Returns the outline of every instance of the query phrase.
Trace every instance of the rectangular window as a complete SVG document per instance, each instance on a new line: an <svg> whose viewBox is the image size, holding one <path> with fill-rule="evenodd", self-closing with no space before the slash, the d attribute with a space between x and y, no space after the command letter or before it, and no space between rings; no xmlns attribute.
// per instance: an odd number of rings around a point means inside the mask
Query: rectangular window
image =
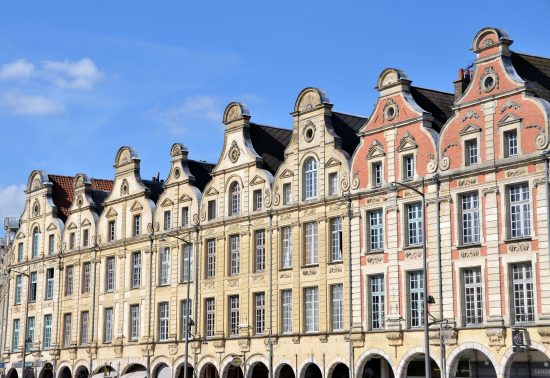
<svg viewBox="0 0 550 378"><path fill-rule="evenodd" d="M190 282L192 279L192 273L191 275L192 269L193 260L192 255L192 245L190 244L184 244L183 246L182 269L181 268L182 274L181 281L184 282Z"/></svg>
<svg viewBox="0 0 550 378"><path fill-rule="evenodd" d="M292 333L292 290L288 289L289 290L282 290L281 294L282 326L282 330L283 334L287 334Z"/></svg>
<svg viewBox="0 0 550 378"><path fill-rule="evenodd" d="M141 216L140 214L133 216L133 236L136 236L141 234Z"/></svg>
<svg viewBox="0 0 550 378"><path fill-rule="evenodd" d="M88 343L88 333L89 315L89 311L85 311L81 313L81 317L80 338L80 345L84 345Z"/></svg>
<svg viewBox="0 0 550 378"><path fill-rule="evenodd" d="M51 299L53 298L54 288L54 283L55 285L54 278L54 268L50 268L46 270L46 286L45 299Z"/></svg>
<svg viewBox="0 0 550 378"><path fill-rule="evenodd" d="M530 236L530 215L529 192L528 184L519 184L517 185L513 185L508 188L509 196L510 235L511 238L521 238Z"/></svg>
<svg viewBox="0 0 550 378"><path fill-rule="evenodd" d="M292 195L291 184L289 183L284 183L283 186L283 205L289 205L292 201Z"/></svg>
<svg viewBox="0 0 550 378"><path fill-rule="evenodd" d="M171 211L169 210L165 211L164 212L164 230L169 230L171 227Z"/></svg>
<svg viewBox="0 0 550 378"><path fill-rule="evenodd" d="M265 293L261 292L255 294L255 318L254 322L255 326L255 335L263 335L265 332Z"/></svg>
<svg viewBox="0 0 550 378"><path fill-rule="evenodd" d="M329 195L335 195L339 194L338 174L337 172L331 172L333 173L329 173L328 177L329 185Z"/></svg>
<svg viewBox="0 0 550 378"><path fill-rule="evenodd" d="M73 278L74 272L74 268L72 265L66 267L65 276L65 295L70 297L73 293L73 286L74 276Z"/></svg>
<svg viewBox="0 0 550 378"><path fill-rule="evenodd" d="M159 304L159 341L164 341L168 340L169 334L169 306L167 302L164 302Z"/></svg>
<svg viewBox="0 0 550 378"><path fill-rule="evenodd" d="M304 225L304 235L305 257L305 264L307 265L318 264L318 226L317 222L309 222Z"/></svg>
<svg viewBox="0 0 550 378"><path fill-rule="evenodd" d="M469 268L463 270L464 310L464 318L466 326L473 326L483 324L483 292L482 287L481 272L480 268Z"/></svg>
<svg viewBox="0 0 550 378"><path fill-rule="evenodd" d="M512 131L505 132L504 135L504 157L514 157L518 155L518 137L517 130L510 130Z"/></svg>
<svg viewBox="0 0 550 378"><path fill-rule="evenodd" d="M422 235L423 217L421 203L415 203L406 206L407 210L406 214L407 216L407 226L408 236L407 243L409 246L420 245L423 243Z"/></svg>
<svg viewBox="0 0 550 378"><path fill-rule="evenodd" d="M235 275L240 273L240 235L231 235L230 238L230 275Z"/></svg>
<svg viewBox="0 0 550 378"><path fill-rule="evenodd" d="M281 252L282 260L282 268L285 269L291 268L292 264L292 229L289 225L281 228L281 240L282 254Z"/></svg>
<svg viewBox="0 0 550 378"><path fill-rule="evenodd" d="M112 243L115 239L115 221L109 221L108 224L108 233L109 237L108 241Z"/></svg>
<svg viewBox="0 0 550 378"><path fill-rule="evenodd" d="M55 235L51 234L53 235L49 235L48 240L48 251L49 255L53 255L55 251Z"/></svg>
<svg viewBox="0 0 550 378"><path fill-rule="evenodd" d="M104 331L103 340L106 344L112 342L113 336L113 308L106 308L104 314Z"/></svg>
<svg viewBox="0 0 550 378"><path fill-rule="evenodd" d="M109 257L106 261L106 286L105 291L109 292L113 291L115 286L115 258L113 257Z"/></svg>
<svg viewBox="0 0 550 378"><path fill-rule="evenodd" d="M28 317L27 320L27 328L26 335L27 349L29 350L33 350L34 348L35 332L35 317Z"/></svg>
<svg viewBox="0 0 550 378"><path fill-rule="evenodd" d="M206 274L206 278L210 278L215 276L215 266L216 244L215 246L216 240L214 239L208 239L206 245L207 243L207 249Z"/></svg>
<svg viewBox="0 0 550 378"><path fill-rule="evenodd" d="M89 231L90 230L86 229L84 230L83 231L83 238L82 243L83 247L87 247L89 244Z"/></svg>
<svg viewBox="0 0 550 378"><path fill-rule="evenodd" d="M240 313L239 304L239 295L229 296L229 322L230 320L229 328L229 332L231 336L239 336L239 317Z"/></svg>
<svg viewBox="0 0 550 378"><path fill-rule="evenodd" d="M411 328L423 327L423 294L424 280L422 271L417 271L409 273L409 303L410 325Z"/></svg>
<svg viewBox="0 0 550 378"><path fill-rule="evenodd" d="M255 233L255 272L261 272L265 271L266 260L265 247L265 230L256 230Z"/></svg>
<svg viewBox="0 0 550 378"><path fill-rule="evenodd" d="M70 313L65 313L63 317L63 345L66 346L70 346L71 344L71 339L72 319L72 314Z"/></svg>
<svg viewBox="0 0 550 378"><path fill-rule="evenodd" d="M215 305L214 298L209 298L205 300L205 336L208 337L213 337L215 333Z"/></svg>
<svg viewBox="0 0 550 378"><path fill-rule="evenodd" d="M331 285L331 315L332 331L339 331L343 330L344 326L343 297L343 284L337 284L335 285Z"/></svg>
<svg viewBox="0 0 550 378"><path fill-rule="evenodd" d="M19 343L20 323L20 319L14 319L13 322L12 341L12 351L14 352L19 351Z"/></svg>
<svg viewBox="0 0 550 378"><path fill-rule="evenodd" d="M372 174L371 180L372 178L372 186L375 187L380 187L382 184L382 164L379 162L375 162L377 163L373 163L371 167L372 171L371 176Z"/></svg>
<svg viewBox="0 0 550 378"><path fill-rule="evenodd" d="M212 201L208 201L208 220L212 220L216 218L216 201L214 200L210 200Z"/></svg>
<svg viewBox="0 0 550 378"><path fill-rule="evenodd" d="M470 193L461 196L462 237L462 244L475 244L480 242L480 226L479 203L478 193Z"/></svg>
<svg viewBox="0 0 550 378"><path fill-rule="evenodd" d="M18 262L24 261L23 260L23 243L18 243L18 250L17 254L18 258Z"/></svg>
<svg viewBox="0 0 550 378"><path fill-rule="evenodd" d="M369 278L370 298L370 313L371 317L370 322L371 329L376 330L384 328L385 324L385 292L384 275L374 275Z"/></svg>
<svg viewBox="0 0 550 378"><path fill-rule="evenodd" d="M133 252L132 257L132 269L131 273L132 277L132 288L139 288L141 284L141 253L139 252Z"/></svg>
<svg viewBox="0 0 550 378"><path fill-rule="evenodd" d="M512 265L512 276L513 298L513 318L515 323L534 322L535 320L534 310L535 306L534 299L532 266L528 263L524 263L520 264L516 264Z"/></svg>
<svg viewBox="0 0 550 378"><path fill-rule="evenodd" d="M182 218L181 223L182 227L188 226L189 224L189 207L187 206L183 207L182 208Z"/></svg>
<svg viewBox="0 0 550 378"><path fill-rule="evenodd" d="M131 341L135 341L138 340L139 336L140 316L139 309L139 305L137 304L132 304L134 305L130 305L130 325L129 336Z"/></svg>
<svg viewBox="0 0 550 378"><path fill-rule="evenodd" d="M465 142L465 165L468 166L473 165L478 163L478 150L477 139L473 139Z"/></svg>
<svg viewBox="0 0 550 378"><path fill-rule="evenodd" d="M331 239L331 262L338 262L343 260L342 249L342 219L339 217L333 218L329 220L330 225Z"/></svg>
<svg viewBox="0 0 550 378"><path fill-rule="evenodd" d="M21 304L22 298L22 282L23 276L20 274L19 273L16 277L15 282L15 295L14 302L16 305Z"/></svg>
<svg viewBox="0 0 550 378"><path fill-rule="evenodd" d="M91 271L91 263L86 261L83 265L82 280L82 293L89 293L90 291Z"/></svg>
<svg viewBox="0 0 550 378"><path fill-rule="evenodd" d="M43 342L43 348L47 349L51 347L52 333L52 314L48 314L44 316L44 321Z"/></svg>
<svg viewBox="0 0 550 378"><path fill-rule="evenodd" d="M186 337L191 338L191 324L187 324L186 320L189 319L189 323L191 323L192 317L192 301L183 300L179 303L181 303L181 312L180 310L181 318L180 322L181 326L181 339L185 340Z"/></svg>
<svg viewBox="0 0 550 378"><path fill-rule="evenodd" d="M409 181L413 179L415 170L414 167L414 159L413 155L408 155L403 157L403 180L405 181Z"/></svg>
<svg viewBox="0 0 550 378"><path fill-rule="evenodd" d="M69 235L69 249L74 249L75 247L75 241L76 237L75 232L71 232Z"/></svg>
<svg viewBox="0 0 550 378"><path fill-rule="evenodd" d="M305 332L319 332L319 320L318 297L318 288L316 287L304 288L305 306Z"/></svg>
<svg viewBox="0 0 550 378"><path fill-rule="evenodd" d="M367 219L368 239L369 239L368 244L368 251L379 251L383 250L384 246L383 223L383 211L380 209L377 210L369 211L367 215Z"/></svg>
<svg viewBox="0 0 550 378"><path fill-rule="evenodd" d="M37 272L31 272L30 275L30 286L29 301L31 302L35 302L37 298L37 280L38 276Z"/></svg>
<svg viewBox="0 0 550 378"><path fill-rule="evenodd" d="M159 285L168 285L169 283L169 277L170 255L170 249L169 247L165 247L161 249L160 254L160 264L159 281Z"/></svg>
<svg viewBox="0 0 550 378"><path fill-rule="evenodd" d="M253 195L253 210L255 211L262 210L263 206L263 202L262 191L261 189L257 190L254 190Z"/></svg>

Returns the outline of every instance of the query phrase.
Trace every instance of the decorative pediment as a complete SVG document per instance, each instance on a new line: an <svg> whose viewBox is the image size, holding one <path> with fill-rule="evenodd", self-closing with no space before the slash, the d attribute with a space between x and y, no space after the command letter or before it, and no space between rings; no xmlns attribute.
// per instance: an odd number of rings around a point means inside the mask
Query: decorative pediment
<svg viewBox="0 0 550 378"><path fill-rule="evenodd" d="M385 154L382 143L377 140L374 140L371 145L367 154L367 159L371 159L385 156Z"/></svg>
<svg viewBox="0 0 550 378"><path fill-rule="evenodd" d="M91 225L91 223L88 219L84 219L81 224L81 226L86 227Z"/></svg>
<svg viewBox="0 0 550 378"><path fill-rule="evenodd" d="M462 136L475 133L481 133L482 129L478 126L473 124L467 124L460 133L461 137Z"/></svg>
<svg viewBox="0 0 550 378"><path fill-rule="evenodd" d="M339 159L331 158L325 163L325 167L327 168L331 167L340 166L341 164L342 163L338 160Z"/></svg>
<svg viewBox="0 0 550 378"><path fill-rule="evenodd" d="M16 239L25 239L26 237L27 236L23 233L21 232L17 234Z"/></svg>
<svg viewBox="0 0 550 378"><path fill-rule="evenodd" d="M167 198L161 203L161 207L170 207L174 205L174 202L168 198Z"/></svg>
<svg viewBox="0 0 550 378"><path fill-rule="evenodd" d="M401 138L399 146L397 150L400 152L418 148L418 145L416 144L416 140L414 136L408 132L406 132L404 136Z"/></svg>
<svg viewBox="0 0 550 378"><path fill-rule="evenodd" d="M73 230L77 229L77 227L75 223L73 222L71 222L67 227L68 230Z"/></svg>
<svg viewBox="0 0 550 378"><path fill-rule="evenodd" d="M57 225L54 223L50 223L48 227L45 229L48 231L56 230L57 229Z"/></svg>
<svg viewBox="0 0 550 378"><path fill-rule="evenodd" d="M512 113L507 113L498 123L498 125L501 126L510 124L523 121L522 120L522 118Z"/></svg>
<svg viewBox="0 0 550 378"><path fill-rule="evenodd" d="M291 177L294 175L294 172L290 170L286 169L286 171L285 169L281 175L282 178L286 178Z"/></svg>
<svg viewBox="0 0 550 378"><path fill-rule="evenodd" d="M265 183L265 180L261 177L257 175L250 181L249 185L252 186L263 184Z"/></svg>
<svg viewBox="0 0 550 378"><path fill-rule="evenodd" d="M188 202L192 201L192 199L189 195L185 194L183 194L179 199L180 202Z"/></svg>
<svg viewBox="0 0 550 378"><path fill-rule="evenodd" d="M114 209L114 208L110 207L106 214L107 219L108 218L112 218L117 216L118 214Z"/></svg>
<svg viewBox="0 0 550 378"><path fill-rule="evenodd" d="M220 193L217 190L212 187L210 187L205 194L205 196L212 196L217 195Z"/></svg>
<svg viewBox="0 0 550 378"><path fill-rule="evenodd" d="M130 209L130 211L134 212L136 211L140 211L144 208L143 207L139 201L135 201L132 205Z"/></svg>

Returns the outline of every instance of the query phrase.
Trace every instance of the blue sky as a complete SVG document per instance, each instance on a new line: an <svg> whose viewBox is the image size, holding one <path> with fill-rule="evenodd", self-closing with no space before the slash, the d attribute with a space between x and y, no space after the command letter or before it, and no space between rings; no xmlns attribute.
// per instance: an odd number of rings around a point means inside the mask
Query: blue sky
<svg viewBox="0 0 550 378"><path fill-rule="evenodd" d="M32 169L67 175L83 172L98 178L112 178L115 152L122 144L134 147L142 159L142 177L149 178L158 172L165 178L169 165L169 149L173 142L183 142L190 150L190 158L216 162L223 139L222 112L227 103L236 99L248 104L254 121L290 128L293 104L299 91L308 85L325 89L338 111L369 116L378 93L373 89L381 69L395 67L405 70L415 85L450 91L458 69L472 63L473 55L469 50L474 35L481 27L494 26L505 28L515 41L512 48L518 51L550 57L550 2L545 0L521 2L498 1L464 2L432 1L276 1L199 2L165 1L151 2L135 1L25 1L3 2L0 9L0 137L3 162L0 172L0 218L20 215L24 199L23 188Z"/></svg>

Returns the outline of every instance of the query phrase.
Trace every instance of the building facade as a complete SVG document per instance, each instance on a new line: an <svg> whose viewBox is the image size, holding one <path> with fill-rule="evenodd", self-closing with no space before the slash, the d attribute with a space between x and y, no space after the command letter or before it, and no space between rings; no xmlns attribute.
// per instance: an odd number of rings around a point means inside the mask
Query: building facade
<svg viewBox="0 0 550 378"><path fill-rule="evenodd" d="M550 376L550 272L548 154L550 106L550 59L512 52L510 39L502 29L486 28L478 32L471 48L476 57L473 67L460 71L453 94L414 86L403 71L389 68L380 73L376 87L380 95L370 118L336 112L324 91L308 87L299 93L292 114L292 129L279 128L253 123L246 105L230 102L223 115L224 143L216 165L190 159L183 144L172 145L168 178L141 179L139 156L131 147L121 147L115 156L113 180L94 179L80 173L71 178L34 170L28 178L26 207L16 226L11 222L1 261L1 353L6 377L23 377L23 361L29 362L25 376L74 378L90 376L150 377L267 377L272 370L274 377L424 377L424 314L429 312L429 338L433 377L497 377ZM431 305L423 307L425 286ZM427 276L422 268L424 255L427 261Z"/></svg>

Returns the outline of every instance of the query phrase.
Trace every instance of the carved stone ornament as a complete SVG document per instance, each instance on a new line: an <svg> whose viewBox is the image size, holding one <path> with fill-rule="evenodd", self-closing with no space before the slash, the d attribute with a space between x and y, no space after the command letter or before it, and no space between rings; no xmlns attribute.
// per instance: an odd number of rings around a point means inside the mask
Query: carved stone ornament
<svg viewBox="0 0 550 378"><path fill-rule="evenodd" d="M69 356L70 359L74 361L76 359L77 353L77 348L75 346L71 346L73 347L68 348Z"/></svg>
<svg viewBox="0 0 550 378"><path fill-rule="evenodd" d="M83 204L83 199L81 195L78 195L76 200L76 204L78 208L81 208Z"/></svg>
<svg viewBox="0 0 550 378"><path fill-rule="evenodd" d="M375 158L381 157L385 156L384 148L382 144L382 143L377 140L374 140L371 144L369 148L369 150L366 157L368 161L369 160Z"/></svg>
<svg viewBox="0 0 550 378"><path fill-rule="evenodd" d="M32 214L34 218L40 214L40 204L38 200L35 200L33 204L32 210Z"/></svg>
<svg viewBox="0 0 550 378"><path fill-rule="evenodd" d="M383 109L383 116L384 120L389 121L391 121L397 117L399 117L399 107L397 103L392 99L390 98L386 103Z"/></svg>
<svg viewBox="0 0 550 378"><path fill-rule="evenodd" d="M505 177L508 178L521 176L526 174L527 173L527 169L524 167L521 168L505 171Z"/></svg>
<svg viewBox="0 0 550 378"><path fill-rule="evenodd" d="M385 198L381 196L377 196L375 197L369 197L365 199L365 204L368 205L373 204L377 204L383 201L384 199Z"/></svg>
<svg viewBox="0 0 550 378"><path fill-rule="evenodd" d="M300 336L293 336L292 338L292 342L295 344L299 344L300 342Z"/></svg>
<svg viewBox="0 0 550 378"><path fill-rule="evenodd" d="M350 183L347 174L344 174L341 181L341 187L344 192L347 191L349 191L350 187Z"/></svg>
<svg viewBox="0 0 550 378"><path fill-rule="evenodd" d="M307 268L302 270L302 275L305 276L312 276L317 275L317 268Z"/></svg>
<svg viewBox="0 0 550 378"><path fill-rule="evenodd" d="M494 348L498 351L505 346L506 336L506 329L504 328L489 328L487 329L486 330L486 334L489 339L489 345Z"/></svg>
<svg viewBox="0 0 550 378"><path fill-rule="evenodd" d="M250 347L250 342L249 338L242 338L244 339L239 339L238 344L241 351L241 352L245 352L249 351Z"/></svg>
<svg viewBox="0 0 550 378"><path fill-rule="evenodd" d="M460 179L458 180L457 185L459 187L464 187L477 184L477 177L467 177L469 178Z"/></svg>
<svg viewBox="0 0 550 378"><path fill-rule="evenodd" d="M180 177L181 173L180 169L177 166L174 170L174 176L177 180Z"/></svg>
<svg viewBox="0 0 550 378"><path fill-rule="evenodd" d="M264 274L259 274L257 275L253 275L252 277L252 281L254 284L263 283L264 281Z"/></svg>
<svg viewBox="0 0 550 378"><path fill-rule="evenodd" d="M370 264L379 264L383 262L383 255L379 254L371 256L367 256L367 263Z"/></svg>
<svg viewBox="0 0 550 378"><path fill-rule="evenodd" d="M240 106L233 106L228 113L226 118L226 122L231 122L241 118L242 114Z"/></svg>
<svg viewBox="0 0 550 378"><path fill-rule="evenodd" d="M437 162L434 155L432 154L428 154L428 158L429 160L426 167L427 167L427 173L431 174L435 172L437 169Z"/></svg>
<svg viewBox="0 0 550 378"><path fill-rule="evenodd" d="M499 194L499 191L497 186L495 186L491 187L483 188L482 191L483 196L488 196L486 195L492 193Z"/></svg>
<svg viewBox="0 0 550 378"><path fill-rule="evenodd" d="M500 112L501 114L505 112L508 109L512 109L512 108L516 110L520 109L520 105L514 101L510 99L504 103L501 107Z"/></svg>
<svg viewBox="0 0 550 378"><path fill-rule="evenodd" d="M342 265L338 264L340 265L334 265L330 266L328 270L330 274L331 273L335 273L342 272Z"/></svg>
<svg viewBox="0 0 550 378"><path fill-rule="evenodd" d="M306 124L303 129L303 136L306 142L311 142L313 139L315 135L316 130L316 126L314 125L312 121L308 120Z"/></svg>
<svg viewBox="0 0 550 378"><path fill-rule="evenodd" d="M123 349L124 349L123 345L123 341L122 337L116 337L113 343L115 354L116 357L118 358L122 358L123 354Z"/></svg>
<svg viewBox="0 0 550 378"><path fill-rule="evenodd" d="M240 286L239 285L239 279L237 278L233 279L231 279L226 281L227 286L232 288Z"/></svg>
<svg viewBox="0 0 550 378"><path fill-rule="evenodd" d="M274 206L278 206L280 204L280 200L279 187L277 186L276 185L274 190L273 197L273 204Z"/></svg>
<svg viewBox="0 0 550 378"><path fill-rule="evenodd" d="M474 118L475 119L480 119L479 114L471 110L468 110L465 114L461 120L461 122L465 122L466 120Z"/></svg>
<svg viewBox="0 0 550 378"><path fill-rule="evenodd" d="M178 351L178 343L176 342L172 343L170 343L168 347L170 356L173 356L177 355Z"/></svg>
<svg viewBox="0 0 550 378"><path fill-rule="evenodd" d="M538 327L538 332L541 337L542 342L545 344L550 344L550 327L548 326Z"/></svg>
<svg viewBox="0 0 550 378"><path fill-rule="evenodd" d="M415 249L411 250L406 250L405 253L405 259L410 260L414 260L418 259L422 257L422 250L420 249Z"/></svg>
<svg viewBox="0 0 550 378"><path fill-rule="evenodd" d="M354 190L358 189L360 183L359 180L359 173L360 172L356 171L354 173L353 171L353 176L351 184L351 188Z"/></svg>
<svg viewBox="0 0 550 378"><path fill-rule="evenodd" d="M386 337L390 346L397 347L403 345L403 332L399 330L400 331L394 331L386 332Z"/></svg>
<svg viewBox="0 0 550 378"><path fill-rule="evenodd" d="M319 341L322 343L327 343L328 339L328 335L326 334L323 334L319 335Z"/></svg>
<svg viewBox="0 0 550 378"><path fill-rule="evenodd" d="M460 258L464 259L476 257L480 255L480 249L478 248L470 248L466 249L460 250Z"/></svg>
<svg viewBox="0 0 550 378"><path fill-rule="evenodd" d="M281 274L280 272L279 279L291 279L292 277L292 273L290 272L282 272Z"/></svg>
<svg viewBox="0 0 550 378"><path fill-rule="evenodd" d="M206 289L214 289L215 285L215 282L213 281L203 281L203 288Z"/></svg>
<svg viewBox="0 0 550 378"><path fill-rule="evenodd" d="M97 358L97 349L98 351L97 343L94 342L86 347L86 350L88 357L93 359Z"/></svg>
<svg viewBox="0 0 550 378"><path fill-rule="evenodd" d="M533 181L533 185L536 189L539 185L544 185L546 184L546 180L543 178L541 179L536 179Z"/></svg>
<svg viewBox="0 0 550 378"><path fill-rule="evenodd" d="M399 145L400 146L396 149L400 152L418 148L418 146L416 142L416 138L409 132L407 131L401 139Z"/></svg>
<svg viewBox="0 0 550 378"><path fill-rule="evenodd" d="M265 194L264 198L265 206L268 208L270 208L272 204L272 197L271 192L269 188L266 188L265 190Z"/></svg>
<svg viewBox="0 0 550 378"><path fill-rule="evenodd" d="M232 163L236 163L237 162L239 158L241 153L236 141L233 141L229 150L228 155L229 159Z"/></svg>
<svg viewBox="0 0 550 378"><path fill-rule="evenodd" d="M483 92L488 93L495 89L499 89L499 77L498 75L492 66L485 68L484 73L481 77L479 83L479 94Z"/></svg>
<svg viewBox="0 0 550 378"><path fill-rule="evenodd" d="M125 178L122 182L120 190L120 195L123 196L128 195L129 191L129 188L128 183L126 179Z"/></svg>
<svg viewBox="0 0 550 378"><path fill-rule="evenodd" d="M508 251L513 253L516 252L522 252L529 251L530 249L530 242L519 242L521 243L516 243L508 244Z"/></svg>

